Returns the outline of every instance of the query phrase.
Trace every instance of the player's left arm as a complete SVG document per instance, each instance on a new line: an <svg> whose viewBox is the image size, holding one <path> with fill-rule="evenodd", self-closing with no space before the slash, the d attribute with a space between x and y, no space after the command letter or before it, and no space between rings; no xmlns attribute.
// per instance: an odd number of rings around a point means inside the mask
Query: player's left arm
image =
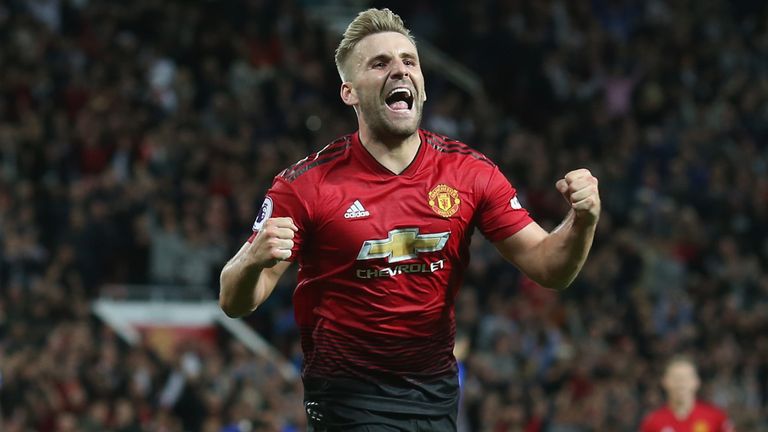
<svg viewBox="0 0 768 432"><path fill-rule="evenodd" d="M581 269L587 257L592 244L600 213L601 205L598 188L598 180L586 169L579 169L570 172L556 183L556 187L572 207L560 225L548 234L542 227L535 223L531 223L511 236L493 243L505 258L514 264L531 279L543 286L551 288L562 289L570 285Z"/></svg>

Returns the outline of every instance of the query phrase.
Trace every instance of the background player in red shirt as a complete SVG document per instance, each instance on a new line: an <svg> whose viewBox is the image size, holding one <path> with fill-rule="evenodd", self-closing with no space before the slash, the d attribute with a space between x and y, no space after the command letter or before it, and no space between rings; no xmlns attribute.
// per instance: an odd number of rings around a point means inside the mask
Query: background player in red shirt
<svg viewBox="0 0 768 432"><path fill-rule="evenodd" d="M348 27L335 55L341 79L340 98L357 113L359 131L337 140L277 175L253 226L253 234L221 272L220 307L231 317L245 316L265 301L292 260L299 263L298 284L292 297L304 355L302 375L309 430L455 430L459 394L456 361L452 353L455 335L454 299L469 260L469 242L476 227L504 257L541 285L558 289L568 286L582 267L591 246L601 207L596 180L586 168L570 172L555 184L572 208L560 226L549 234L529 217L512 187L493 162L465 144L418 128L426 95L416 44L400 18L388 10L371 9L360 14Z"/></svg>
<svg viewBox="0 0 768 432"><path fill-rule="evenodd" d="M667 396L667 405L649 414L642 423L641 432L734 432L733 428L725 413L720 409L714 406L697 400L696 395L700 385L699 377L695 366L692 361L684 357L677 357L668 362L662 381L662 386Z"/></svg>

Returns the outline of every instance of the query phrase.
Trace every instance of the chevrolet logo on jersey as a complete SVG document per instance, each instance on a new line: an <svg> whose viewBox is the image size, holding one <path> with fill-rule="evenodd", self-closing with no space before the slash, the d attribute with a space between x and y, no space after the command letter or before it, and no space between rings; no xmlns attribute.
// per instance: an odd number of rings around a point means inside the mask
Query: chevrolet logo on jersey
<svg viewBox="0 0 768 432"><path fill-rule="evenodd" d="M365 260L383 258L387 258L388 263L393 263L407 260L417 258L418 253L433 252L438 251L443 249L449 238L450 232L446 232L430 234L419 234L419 228L406 228L389 231L387 239L377 240L366 240L363 244L357 258L359 260Z"/></svg>

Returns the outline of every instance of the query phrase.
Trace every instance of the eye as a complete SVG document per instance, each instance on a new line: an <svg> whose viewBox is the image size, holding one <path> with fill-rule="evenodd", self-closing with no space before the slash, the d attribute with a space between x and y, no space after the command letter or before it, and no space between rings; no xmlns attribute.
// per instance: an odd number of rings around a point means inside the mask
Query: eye
<svg viewBox="0 0 768 432"><path fill-rule="evenodd" d="M381 69L385 67L386 65L386 63L382 61L378 61L374 63L373 63L372 67L376 69Z"/></svg>
<svg viewBox="0 0 768 432"><path fill-rule="evenodd" d="M409 66L415 66L416 64L416 62L414 60L410 59L406 59L402 62L406 65Z"/></svg>

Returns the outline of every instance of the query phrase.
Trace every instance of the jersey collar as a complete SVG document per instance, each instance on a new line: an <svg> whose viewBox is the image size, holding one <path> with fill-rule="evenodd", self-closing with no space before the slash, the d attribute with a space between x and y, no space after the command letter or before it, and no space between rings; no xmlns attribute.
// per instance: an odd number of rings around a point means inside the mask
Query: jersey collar
<svg viewBox="0 0 768 432"><path fill-rule="evenodd" d="M425 139L422 129L418 130L420 142L416 155L409 165L399 174L395 174L376 160L362 144L359 137L359 130L352 135L352 145L353 153L356 157L370 172L378 175L383 178L394 177L398 177L409 178L414 176L419 170L423 161L426 150Z"/></svg>

